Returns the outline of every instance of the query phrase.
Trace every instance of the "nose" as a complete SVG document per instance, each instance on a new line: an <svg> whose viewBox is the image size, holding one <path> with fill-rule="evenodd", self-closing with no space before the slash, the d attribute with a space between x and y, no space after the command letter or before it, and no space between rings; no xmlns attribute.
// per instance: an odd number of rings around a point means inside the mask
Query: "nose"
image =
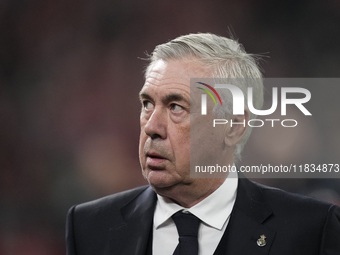
<svg viewBox="0 0 340 255"><path fill-rule="evenodd" d="M162 139L166 139L167 135L167 115L166 111L162 111L162 109L155 109L149 119L148 119L146 124L144 128L144 132L152 139L156 139L158 138Z"/></svg>

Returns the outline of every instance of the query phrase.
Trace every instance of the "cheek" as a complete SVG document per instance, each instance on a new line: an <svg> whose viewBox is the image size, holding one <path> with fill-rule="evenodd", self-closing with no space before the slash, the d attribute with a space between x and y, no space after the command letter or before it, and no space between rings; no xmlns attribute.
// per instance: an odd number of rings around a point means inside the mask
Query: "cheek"
<svg viewBox="0 0 340 255"><path fill-rule="evenodd" d="M192 166L205 165L211 165L211 162L215 163L215 156L221 154L222 152L224 140L223 139L224 136L223 125L219 125L213 128L213 117L209 115L206 116L196 115L192 117L190 139L190 158Z"/></svg>
<svg viewBox="0 0 340 255"><path fill-rule="evenodd" d="M176 161L176 165L180 165L184 166L185 164L186 168L190 163L190 126L188 125L189 126L184 126L177 128L176 137L174 140L175 144L173 144L172 148L175 155Z"/></svg>
<svg viewBox="0 0 340 255"><path fill-rule="evenodd" d="M139 156L140 162L143 166L145 164L145 160L146 160L144 153L144 148L147 138L147 136L143 130L141 130L139 142Z"/></svg>
<svg viewBox="0 0 340 255"><path fill-rule="evenodd" d="M175 140L177 145L179 148L184 147L190 146L190 123L189 121L183 125L177 125L173 127L169 127L168 130L173 130L173 136L174 134L173 140Z"/></svg>

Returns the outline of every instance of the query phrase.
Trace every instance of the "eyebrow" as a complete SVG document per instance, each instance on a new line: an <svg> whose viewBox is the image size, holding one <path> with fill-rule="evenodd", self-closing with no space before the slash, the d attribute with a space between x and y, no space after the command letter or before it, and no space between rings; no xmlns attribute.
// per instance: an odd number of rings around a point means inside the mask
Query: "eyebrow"
<svg viewBox="0 0 340 255"><path fill-rule="evenodd" d="M180 94L176 93L172 93L167 95L163 98L162 99L162 103L165 104L169 104L170 102L177 101L183 101L189 105L190 105L190 103L185 97ZM145 92L141 92L139 95L140 99L147 99L151 101L153 101L153 99L149 94Z"/></svg>
<svg viewBox="0 0 340 255"><path fill-rule="evenodd" d="M151 101L152 101L152 97L148 94L144 92L140 92L139 94L139 98L141 102L143 98L144 99L147 99Z"/></svg>
<svg viewBox="0 0 340 255"><path fill-rule="evenodd" d="M167 95L163 98L162 99L163 104L167 104L173 101L183 101L187 103L188 103L186 99L180 94L176 93L172 93L168 95Z"/></svg>

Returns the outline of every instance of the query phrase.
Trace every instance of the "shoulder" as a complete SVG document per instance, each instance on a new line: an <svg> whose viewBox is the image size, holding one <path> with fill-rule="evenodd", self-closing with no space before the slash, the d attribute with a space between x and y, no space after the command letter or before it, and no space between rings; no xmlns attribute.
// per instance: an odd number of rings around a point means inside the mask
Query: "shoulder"
<svg viewBox="0 0 340 255"><path fill-rule="evenodd" d="M135 198L145 190L150 187L148 186L142 186L136 188L124 191L107 196L88 202L81 204L77 206L78 209L96 207L96 208L101 207L105 207L114 204L119 207L124 205L129 202Z"/></svg>
<svg viewBox="0 0 340 255"><path fill-rule="evenodd" d="M254 211L264 211L270 212L276 216L283 219L289 218L296 219L302 218L311 220L316 217L320 222L326 219L329 212L338 211L339 207L326 202L320 201L314 198L306 196L285 191L280 189L267 186L251 181L245 178L239 178L239 184L236 202L236 206L246 212L252 213Z"/></svg>
<svg viewBox="0 0 340 255"><path fill-rule="evenodd" d="M276 231L276 239L285 244L284 246L278 245L274 247L276 254L287 254L291 247L303 254L315 254L312 252L327 250L332 254L339 254L340 248L340 243L338 239L340 234L340 207L314 198L289 192L279 189L266 186L247 180L242 180L240 185L243 190L243 197L246 203L250 204L247 209L250 211L254 208L262 208L260 209L254 209L263 213L263 211L270 212L262 223L268 227ZM286 251L287 248L287 253L281 253ZM295 242L299 239L299 243Z"/></svg>
<svg viewBox="0 0 340 255"><path fill-rule="evenodd" d="M298 207L307 208L314 207L318 207L319 209L323 209L327 211L333 205L327 202L322 201L312 197L295 193L290 192L280 189L263 185L255 182L251 182L259 188L261 192L264 196L273 209L277 208L284 209L283 207L286 205L292 206L290 209Z"/></svg>
<svg viewBox="0 0 340 255"><path fill-rule="evenodd" d="M292 222L298 225L304 224L310 224L312 221L314 226L318 224L321 229L329 218L335 216L340 223L340 208L337 206L327 202L319 200L315 198L285 191L280 189L267 186L251 181L252 184L258 188L263 197L262 203L265 203L272 211L275 216L287 222Z"/></svg>
<svg viewBox="0 0 340 255"><path fill-rule="evenodd" d="M156 196L151 187L147 186L144 186L118 193L85 203L73 206L69 211L67 216L66 231L66 235L68 254L108 254L110 247L111 230L126 225L128 221L135 218L140 219L139 214L154 205Z"/></svg>
<svg viewBox="0 0 340 255"><path fill-rule="evenodd" d="M147 186L142 186L136 188L121 192L117 193L107 196L91 201L77 205L75 205L70 209L69 213L76 214L79 218L88 217L104 217L108 216L109 217L118 213L120 209L135 199L145 191L151 187Z"/></svg>

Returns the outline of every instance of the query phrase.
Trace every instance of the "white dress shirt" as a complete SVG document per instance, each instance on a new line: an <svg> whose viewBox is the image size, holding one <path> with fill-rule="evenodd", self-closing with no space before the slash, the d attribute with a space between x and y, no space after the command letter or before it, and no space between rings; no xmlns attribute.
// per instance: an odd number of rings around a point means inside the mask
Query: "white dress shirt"
<svg viewBox="0 0 340 255"><path fill-rule="evenodd" d="M178 234L176 226L171 216L178 211L182 210L185 212L192 213L202 221L199 227L198 233L199 251L198 255L209 255L214 253L226 229L236 198L236 194L238 182L237 173L230 173L228 177L221 186L206 198L197 204L190 208L185 208L164 197L157 195L158 198L155 210L153 229L153 255L172 255L178 243Z"/></svg>

